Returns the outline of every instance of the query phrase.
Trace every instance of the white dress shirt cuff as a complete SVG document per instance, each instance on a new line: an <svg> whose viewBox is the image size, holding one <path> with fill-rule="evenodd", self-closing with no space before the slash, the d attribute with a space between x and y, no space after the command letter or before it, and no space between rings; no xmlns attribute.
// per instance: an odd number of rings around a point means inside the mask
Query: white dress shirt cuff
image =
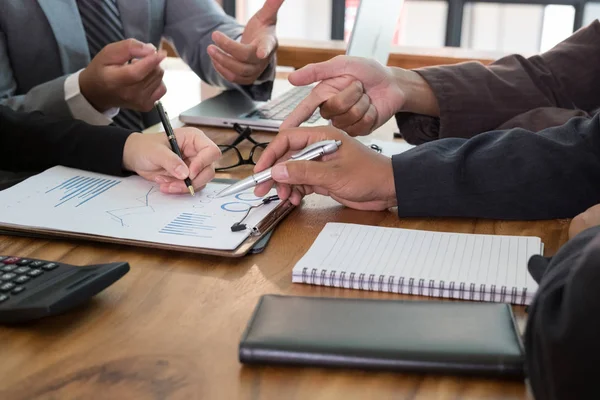
<svg viewBox="0 0 600 400"><path fill-rule="evenodd" d="M111 119L119 113L119 108L112 108L102 113L95 109L81 93L79 82L79 76L82 70L72 74L66 78L64 85L65 100L69 108L72 115L75 119L79 119L93 125L109 125L114 121Z"/></svg>

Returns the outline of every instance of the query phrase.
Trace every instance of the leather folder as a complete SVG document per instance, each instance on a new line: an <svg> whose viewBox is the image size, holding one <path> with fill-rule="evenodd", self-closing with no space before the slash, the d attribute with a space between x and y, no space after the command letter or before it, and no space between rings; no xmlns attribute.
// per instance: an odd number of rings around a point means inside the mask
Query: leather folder
<svg viewBox="0 0 600 400"><path fill-rule="evenodd" d="M517 379L524 377L524 351L511 308L509 304L442 301L407 301L283 296L267 295L261 298L241 340L239 347L239 360L246 364L271 364L304 366L356 368L370 370L388 370L406 372L470 375Z"/></svg>

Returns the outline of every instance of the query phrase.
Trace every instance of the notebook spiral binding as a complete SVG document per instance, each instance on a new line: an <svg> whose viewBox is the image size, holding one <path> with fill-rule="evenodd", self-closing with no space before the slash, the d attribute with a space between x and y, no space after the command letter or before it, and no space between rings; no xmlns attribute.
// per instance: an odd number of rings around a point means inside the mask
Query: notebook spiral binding
<svg viewBox="0 0 600 400"><path fill-rule="evenodd" d="M371 274L367 276L363 273L357 274L353 272L348 275L345 271L327 270L323 269L319 271L315 268L310 269L306 267L302 269L302 283L309 283L315 285L337 287L356 288L369 291L390 292L405 294L414 294L422 296L454 298L474 301L478 300L525 305L527 300L527 288L523 287L520 291L518 287L508 288L504 285L499 288L493 284L489 286L482 284L478 287L473 283L450 281L450 282L420 279L416 283L414 278L397 277L393 275L388 276Z"/></svg>

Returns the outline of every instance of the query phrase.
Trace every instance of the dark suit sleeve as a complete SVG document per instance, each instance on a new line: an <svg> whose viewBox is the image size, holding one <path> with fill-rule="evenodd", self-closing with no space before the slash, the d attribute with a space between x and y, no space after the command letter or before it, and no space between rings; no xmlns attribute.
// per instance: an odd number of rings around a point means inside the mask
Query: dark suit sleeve
<svg viewBox="0 0 600 400"><path fill-rule="evenodd" d="M440 119L407 113L399 113L396 117L401 133L408 142L415 144L446 137L471 137L479 133L497 129L504 123L531 110L540 109L543 115L535 120L536 114L521 118L518 126L533 130L541 123L548 124L542 127L561 125L575 114L563 111L557 114L556 109L569 110L580 110L589 114L600 106L600 96L597 91L589 88L600 88L600 23L596 20L547 52L528 58L517 55L505 57L488 66L473 62L448 66L430 67L416 70L430 85L438 101L440 109Z"/></svg>
<svg viewBox="0 0 600 400"><path fill-rule="evenodd" d="M530 307L525 336L526 358L526 367L530 385L536 400L600 399L600 387L597 382L598 366L600 359L600 293L598 288L600 281L600 227L595 227L581 233L567 243L549 262L539 257L532 258L531 262L546 262L547 266L534 299Z"/></svg>
<svg viewBox="0 0 600 400"><path fill-rule="evenodd" d="M564 125L535 133L521 129L487 132L470 139L449 138L427 143L392 157L399 216L436 216L475 217L499 219L548 219L573 217L600 201L600 124L598 115L592 119L574 118Z"/></svg>
<svg viewBox="0 0 600 400"><path fill-rule="evenodd" d="M0 148L2 153L0 157L0 169L11 171L39 171L56 165L60 165L114 175L123 175L122 162L124 144L131 131L111 126L93 126L77 120L66 120L46 116L39 112L29 113L18 112L4 106L0 106Z"/></svg>

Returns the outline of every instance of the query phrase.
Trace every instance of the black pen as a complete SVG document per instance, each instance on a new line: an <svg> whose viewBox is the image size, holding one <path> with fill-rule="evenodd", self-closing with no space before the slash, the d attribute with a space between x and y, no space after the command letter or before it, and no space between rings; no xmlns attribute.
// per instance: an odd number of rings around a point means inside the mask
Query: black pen
<svg viewBox="0 0 600 400"><path fill-rule="evenodd" d="M180 150L173 130L167 115L160 101L158 101L154 104L157 110L166 134L170 144L173 152L183 160L183 157ZM191 181L188 176L184 181L189 190L191 195L194 196L195 194L193 186Z"/></svg>

